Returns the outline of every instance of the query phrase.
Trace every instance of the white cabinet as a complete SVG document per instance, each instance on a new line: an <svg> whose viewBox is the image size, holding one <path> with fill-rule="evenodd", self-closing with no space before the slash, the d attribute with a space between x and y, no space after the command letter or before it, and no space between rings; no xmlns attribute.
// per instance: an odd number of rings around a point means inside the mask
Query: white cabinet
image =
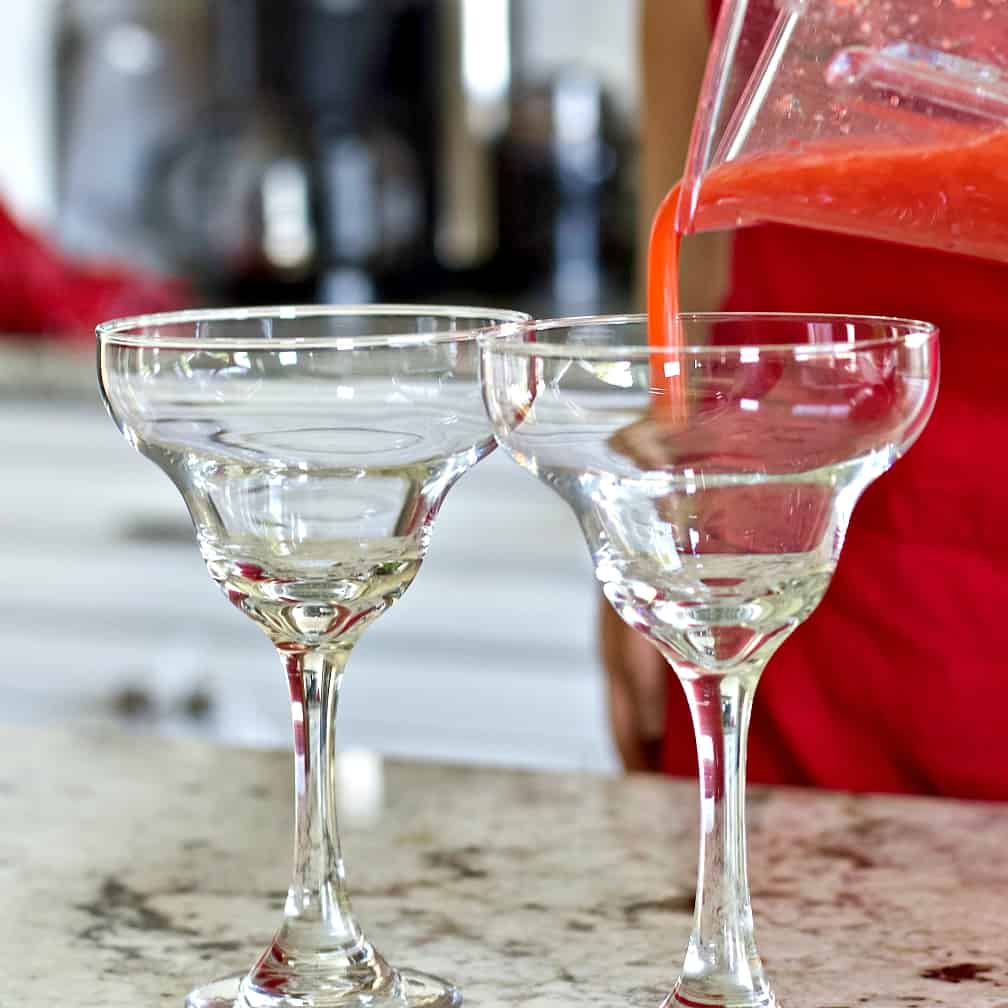
<svg viewBox="0 0 1008 1008"><path fill-rule="evenodd" d="M0 637L6 653L0 680L0 717L22 721L80 720L129 723L159 731L208 733L229 741L288 746L289 728L283 674L268 642L248 620L226 603L203 569L182 502L169 480L126 445L96 401L83 396L0 402L0 437L5 465L0 551L6 575L0 583ZM498 451L454 487L435 526L431 552L411 590L363 636L347 670L339 726L341 745L412 757L547 767L608 769L616 766L605 724L604 691L594 640L595 588L586 551L573 518L562 502Z"/></svg>

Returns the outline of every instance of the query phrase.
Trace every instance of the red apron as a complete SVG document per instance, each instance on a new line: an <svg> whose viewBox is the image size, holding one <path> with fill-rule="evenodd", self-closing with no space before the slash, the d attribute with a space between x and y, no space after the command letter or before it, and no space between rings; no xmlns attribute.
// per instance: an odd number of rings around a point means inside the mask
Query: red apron
<svg viewBox="0 0 1008 1008"><path fill-rule="evenodd" d="M856 508L836 575L822 604L771 659L754 704L748 762L751 781L1008 800L1008 720L999 693L1008 660L1008 377L1008 266L923 250L787 227L767 226L739 231L734 237L732 274L726 309L887 314L925 319L941 325L942 381L938 403L928 428L907 456L868 490ZM670 691L663 765L668 774L693 775L697 761L683 692L675 685Z"/></svg>

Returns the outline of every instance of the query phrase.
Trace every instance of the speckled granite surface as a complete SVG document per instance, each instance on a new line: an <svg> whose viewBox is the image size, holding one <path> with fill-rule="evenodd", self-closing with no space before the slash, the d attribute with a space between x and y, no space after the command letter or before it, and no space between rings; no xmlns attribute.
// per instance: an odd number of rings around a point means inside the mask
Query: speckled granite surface
<svg viewBox="0 0 1008 1008"><path fill-rule="evenodd" d="M461 984L469 1006L656 1006L671 985L689 928L695 860L693 785L653 779L615 779L387 764L381 774L384 805L348 817L344 844L357 911L374 941L392 961L434 971ZM249 965L276 924L290 866L289 757L122 736L40 735L0 728L0 889L4 901L0 1004L5 1008L180 1006L190 986ZM757 791L751 803L751 874L760 945L785 1006L1008 1008L1008 807Z"/></svg>

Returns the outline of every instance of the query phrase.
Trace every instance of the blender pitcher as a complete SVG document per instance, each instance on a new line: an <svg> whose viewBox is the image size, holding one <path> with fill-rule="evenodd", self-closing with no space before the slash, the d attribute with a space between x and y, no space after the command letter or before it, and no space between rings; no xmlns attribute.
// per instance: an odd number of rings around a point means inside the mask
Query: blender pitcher
<svg viewBox="0 0 1008 1008"><path fill-rule="evenodd" d="M996 0L733 0L724 6L714 36L677 211L676 230L680 233L776 222L926 246L1008 262L1008 1Z"/></svg>

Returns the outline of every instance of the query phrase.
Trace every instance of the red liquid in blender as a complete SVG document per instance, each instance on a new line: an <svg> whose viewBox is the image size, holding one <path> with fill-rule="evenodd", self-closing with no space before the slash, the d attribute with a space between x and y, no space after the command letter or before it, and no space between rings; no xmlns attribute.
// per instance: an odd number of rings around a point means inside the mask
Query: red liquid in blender
<svg viewBox="0 0 1008 1008"><path fill-rule="evenodd" d="M950 126L947 140L916 146L868 146L840 140L795 152L754 156L717 166L703 179L690 231L725 229L760 222L776 222L920 246L1008 262L1008 129L980 134ZM678 275L681 234L676 228L679 191L677 184L658 210L650 239L648 275L648 336L653 347L680 345L675 318L679 308ZM686 401L680 379L657 355L652 370L653 393L659 407L681 412Z"/></svg>

